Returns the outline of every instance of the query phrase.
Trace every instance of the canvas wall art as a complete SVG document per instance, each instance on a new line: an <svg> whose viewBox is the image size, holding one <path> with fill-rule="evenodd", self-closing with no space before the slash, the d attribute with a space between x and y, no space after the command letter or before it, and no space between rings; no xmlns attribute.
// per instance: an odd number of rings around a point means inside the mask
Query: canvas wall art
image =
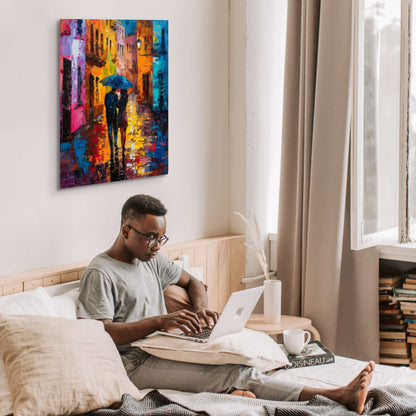
<svg viewBox="0 0 416 416"><path fill-rule="evenodd" d="M61 19L60 24L60 187L65 188L167 174L168 170L168 21L163 20Z"/></svg>

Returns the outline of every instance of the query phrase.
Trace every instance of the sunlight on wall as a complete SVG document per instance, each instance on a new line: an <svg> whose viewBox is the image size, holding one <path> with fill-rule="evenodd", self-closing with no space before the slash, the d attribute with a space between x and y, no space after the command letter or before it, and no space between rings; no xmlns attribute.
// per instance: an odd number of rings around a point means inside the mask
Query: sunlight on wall
<svg viewBox="0 0 416 416"><path fill-rule="evenodd" d="M267 234L277 232L281 137L282 129L282 114L286 27L287 0L247 0L246 99L247 105L246 192L247 216L251 218L255 216L259 224L265 244L267 240ZM247 275L255 275L259 270L256 261L249 256L247 267Z"/></svg>

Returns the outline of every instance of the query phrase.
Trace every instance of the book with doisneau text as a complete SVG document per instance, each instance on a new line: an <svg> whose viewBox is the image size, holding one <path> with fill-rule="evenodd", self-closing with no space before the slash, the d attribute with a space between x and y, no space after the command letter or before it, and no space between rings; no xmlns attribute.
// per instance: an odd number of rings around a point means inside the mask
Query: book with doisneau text
<svg viewBox="0 0 416 416"><path fill-rule="evenodd" d="M295 368L327 364L335 362L335 358L334 354L319 341L313 341L307 344L301 354L295 355L289 354L283 344L278 344L286 355L290 363L284 368Z"/></svg>

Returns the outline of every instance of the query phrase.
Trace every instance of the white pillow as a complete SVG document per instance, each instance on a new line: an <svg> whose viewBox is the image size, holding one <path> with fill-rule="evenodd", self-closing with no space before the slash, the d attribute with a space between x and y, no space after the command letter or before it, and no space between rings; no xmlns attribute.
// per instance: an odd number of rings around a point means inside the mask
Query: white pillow
<svg viewBox="0 0 416 416"><path fill-rule="evenodd" d="M12 295L6 296L0 298L0 313L4 313L16 315L34 315L55 316L55 311L52 302L48 293L42 286L33 290ZM11 395L2 357L0 356L0 416L10 415L13 411Z"/></svg>
<svg viewBox="0 0 416 416"><path fill-rule="evenodd" d="M51 301L53 305L56 316L63 317L71 319L77 319L77 312L79 292L79 288L75 288L60 295L55 296L51 296Z"/></svg>
<svg viewBox="0 0 416 416"><path fill-rule="evenodd" d="M39 288L25 292L0 298L1 299L0 306L0 313L4 313L18 315L32 315L55 316L55 310L50 297L46 290L42 287L37 287Z"/></svg>
<svg viewBox="0 0 416 416"><path fill-rule="evenodd" d="M279 346L266 334L261 332L245 329L241 332L236 334L227 335L205 343L200 343L172 337L161 335L152 336L140 341L133 343L133 345L138 347L150 354L162 358L177 361L216 365L231 364L240 364L254 367L263 372L272 370L284 366L289 363L288 359Z"/></svg>
<svg viewBox="0 0 416 416"><path fill-rule="evenodd" d="M74 414L83 414L99 408L104 408L120 402L123 394L129 394L140 400L143 396L128 378L116 346L100 321L86 319L76 320L57 317L33 316L17 316L0 314L0 350L4 358L4 362L13 399L13 412L15 416L26 416L43 415L56 416Z"/></svg>

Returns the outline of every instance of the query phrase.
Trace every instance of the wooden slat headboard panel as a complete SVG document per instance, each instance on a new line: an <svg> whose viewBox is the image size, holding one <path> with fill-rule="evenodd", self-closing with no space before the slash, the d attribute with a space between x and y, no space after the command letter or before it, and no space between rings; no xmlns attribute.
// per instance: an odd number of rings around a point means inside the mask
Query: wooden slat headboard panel
<svg viewBox="0 0 416 416"><path fill-rule="evenodd" d="M244 236L231 234L226 235L201 239L188 242L163 246L162 251L169 259L174 260L183 255L189 255L190 267L201 267L204 271L205 281L208 286L208 296L211 307L216 310L222 311L229 296L232 292L244 289L241 279L245 274L245 257Z"/></svg>
<svg viewBox="0 0 416 416"><path fill-rule="evenodd" d="M227 234L219 236L166 245L161 250L169 259L174 260L183 255L189 256L190 267L201 267L204 271L205 281L208 286L208 294L211 307L221 312L231 292L243 289L241 279L245 274L245 258L244 235ZM34 271L0 277L0 296L30 290L40 286L44 287L72 281L79 280L89 261L84 261L78 263L41 269Z"/></svg>

